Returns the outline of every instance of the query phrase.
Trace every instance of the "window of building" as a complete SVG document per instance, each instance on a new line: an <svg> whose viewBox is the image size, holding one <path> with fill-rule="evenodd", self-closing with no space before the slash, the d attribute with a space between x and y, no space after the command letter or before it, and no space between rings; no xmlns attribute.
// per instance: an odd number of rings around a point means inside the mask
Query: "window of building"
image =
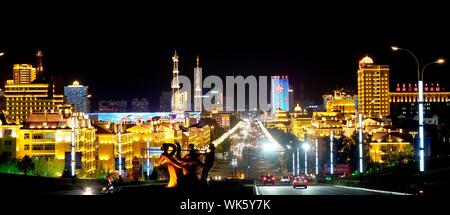
<svg viewBox="0 0 450 215"><path fill-rule="evenodd" d="M12 146L12 141L10 140L8 140L4 142L4 146L10 146L8 147Z"/></svg>
<svg viewBox="0 0 450 215"><path fill-rule="evenodd" d="M24 135L24 139L30 139L30 134L29 133L25 133Z"/></svg>
<svg viewBox="0 0 450 215"><path fill-rule="evenodd" d="M26 144L24 146L24 150L30 150L30 145Z"/></svg>
<svg viewBox="0 0 450 215"><path fill-rule="evenodd" d="M44 149L44 145L42 144L36 144L32 146L32 150L34 151L43 150Z"/></svg>
<svg viewBox="0 0 450 215"><path fill-rule="evenodd" d="M48 145L44 145L44 150L55 150L55 144L46 144Z"/></svg>
<svg viewBox="0 0 450 215"><path fill-rule="evenodd" d="M44 139L44 135L42 133L40 134L33 134L32 139Z"/></svg>

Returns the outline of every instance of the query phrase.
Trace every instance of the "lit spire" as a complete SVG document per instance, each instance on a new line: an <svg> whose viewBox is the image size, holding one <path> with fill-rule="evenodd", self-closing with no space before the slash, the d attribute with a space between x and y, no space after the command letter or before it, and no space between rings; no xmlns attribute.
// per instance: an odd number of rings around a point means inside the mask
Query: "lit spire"
<svg viewBox="0 0 450 215"><path fill-rule="evenodd" d="M41 50L42 49L39 49L36 55L38 60L37 65L37 72L38 76L42 76L43 74L44 69L43 66L42 57L43 59L43 54Z"/></svg>
<svg viewBox="0 0 450 215"><path fill-rule="evenodd" d="M199 55L197 55L196 59L196 63L198 69L199 67Z"/></svg>

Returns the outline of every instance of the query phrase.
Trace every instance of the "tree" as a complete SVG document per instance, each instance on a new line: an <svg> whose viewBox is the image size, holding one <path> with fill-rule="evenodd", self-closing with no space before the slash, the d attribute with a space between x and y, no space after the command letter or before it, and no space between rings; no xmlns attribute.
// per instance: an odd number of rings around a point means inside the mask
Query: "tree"
<svg viewBox="0 0 450 215"><path fill-rule="evenodd" d="M18 164L18 168L26 175L31 171L34 170L34 164L31 158L27 155L25 156L24 156Z"/></svg>

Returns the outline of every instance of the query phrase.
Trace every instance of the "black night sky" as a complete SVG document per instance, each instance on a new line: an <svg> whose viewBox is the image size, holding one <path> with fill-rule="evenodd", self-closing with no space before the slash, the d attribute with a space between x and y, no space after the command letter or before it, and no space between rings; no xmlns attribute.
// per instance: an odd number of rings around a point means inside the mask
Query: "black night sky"
<svg viewBox="0 0 450 215"><path fill-rule="evenodd" d="M357 61L366 55L371 56L377 64L389 64L391 68L391 85L400 82L411 82L417 79L414 61L407 53L393 53L389 47L394 44L414 51L424 64L438 57L450 58L450 39L445 8L421 5L364 5L322 4L316 5L265 4L261 5L182 5L178 7L167 5L95 5L83 6L65 5L58 8L37 11L33 6L22 9L20 15L12 10L13 6L2 7L1 17L3 21L0 39L0 51L7 53L0 59L1 89L6 79L12 78L12 63L36 63L35 53L39 47L44 51L44 65L48 73L61 77L64 85L71 83L75 79L88 86L95 102L101 99L128 99L145 97L150 100L151 108L157 110L160 91L169 91L172 72L171 55L175 49L180 53L180 73L192 77L196 54L200 55L204 75L288 75L298 98L300 92L308 99L320 102L322 94L339 87L356 88ZM439 81L445 88L449 88L446 78L450 66L431 66L425 76L426 82Z"/></svg>

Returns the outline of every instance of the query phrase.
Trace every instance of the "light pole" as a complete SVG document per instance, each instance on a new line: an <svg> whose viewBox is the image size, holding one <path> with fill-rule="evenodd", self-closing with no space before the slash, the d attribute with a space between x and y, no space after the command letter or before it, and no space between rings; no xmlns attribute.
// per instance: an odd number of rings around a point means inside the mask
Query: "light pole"
<svg viewBox="0 0 450 215"><path fill-rule="evenodd" d="M72 112L71 121L71 175L73 179L75 176L75 117L73 113Z"/></svg>
<svg viewBox="0 0 450 215"><path fill-rule="evenodd" d="M419 147L419 171L423 173L425 168L424 163L424 129L423 120L424 116L423 111L423 96L424 98L423 89L423 74L425 70L429 65L434 64L442 64L446 61L443 59L438 59L429 63L426 64L422 69L422 71L420 71L420 66L419 61L417 57L414 53L407 49L400 48L395 46L390 47L394 51L404 51L410 54L415 59L417 67L418 85L418 106L419 112L418 110L419 120L419 142L420 140Z"/></svg>
<svg viewBox="0 0 450 215"><path fill-rule="evenodd" d="M332 174L334 174L334 169L333 154L333 130L330 130L330 174L334 175Z"/></svg>
<svg viewBox="0 0 450 215"><path fill-rule="evenodd" d="M315 171L316 177L319 173L318 164L318 139L316 139L315 142Z"/></svg>
<svg viewBox="0 0 450 215"><path fill-rule="evenodd" d="M358 115L358 120L359 128L358 126L359 136L359 171L361 175L363 172L363 145L362 126L362 115L360 112Z"/></svg>
<svg viewBox="0 0 450 215"><path fill-rule="evenodd" d="M305 155L305 165L304 163L305 167L305 175L308 175L307 166L307 151L308 151L310 147L308 143L303 143L302 147L303 147Z"/></svg>
<svg viewBox="0 0 450 215"><path fill-rule="evenodd" d="M119 180L123 179L122 178L122 145L122 134L123 118L120 120L118 131L118 154L119 160L118 158L119 166ZM127 118L133 115L129 115L125 117Z"/></svg>
<svg viewBox="0 0 450 215"><path fill-rule="evenodd" d="M296 170L298 176L299 174L300 176L300 168L299 153L299 148L297 145L297 170L296 168L297 172Z"/></svg>
<svg viewBox="0 0 450 215"><path fill-rule="evenodd" d="M295 152L293 152L292 155L292 173L294 177L295 175Z"/></svg>

